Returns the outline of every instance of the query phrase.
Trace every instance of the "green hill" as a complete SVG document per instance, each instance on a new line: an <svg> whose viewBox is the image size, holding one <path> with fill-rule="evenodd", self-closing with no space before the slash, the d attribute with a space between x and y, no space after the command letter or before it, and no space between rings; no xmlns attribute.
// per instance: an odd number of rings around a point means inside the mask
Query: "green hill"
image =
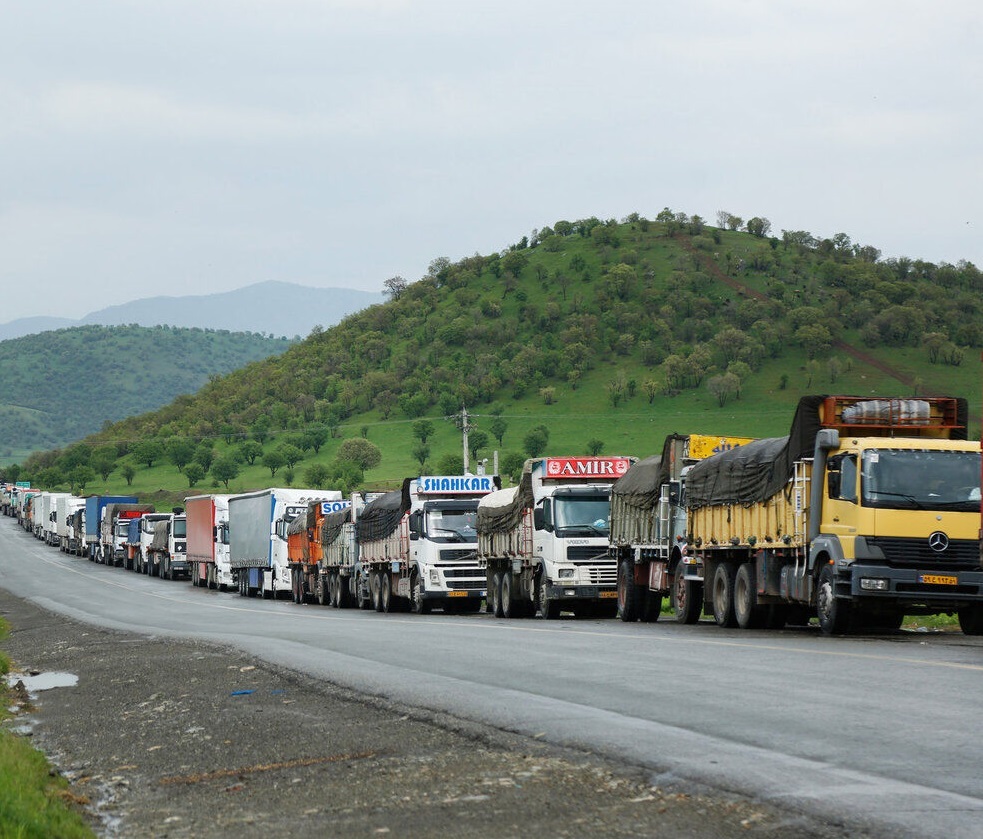
<svg viewBox="0 0 983 839"><path fill-rule="evenodd" d="M0 342L0 457L9 457L15 452L59 447L94 433L108 423L160 407L181 394L195 392L212 376L223 375L250 362L283 352L291 342L258 334L173 327L148 328L132 326L86 326L50 331Z"/></svg>
<svg viewBox="0 0 983 839"><path fill-rule="evenodd" d="M786 434L798 396L808 392L896 395L931 392L976 398L979 385L978 347L983 346L982 274L972 264L938 265L910 259L882 260L874 247L854 245L844 233L821 241L800 230L771 235L766 219L752 219L738 231L710 227L701 220L665 211L654 222L634 215L620 222L589 219L553 224L498 254L432 262L428 275L415 283L389 281L391 301L364 310L286 350L281 356L248 365L159 410L118 422L85 442L92 447L114 447L119 465L134 468L130 491L187 491L189 482L163 454L142 464L132 450L138 441L153 439L166 446L189 440L217 457L235 452L248 437L261 444L263 453L241 461L228 487L234 491L286 482L339 486L392 484L407 474L448 469L461 450L461 433L447 417L469 408L483 459L497 449L511 468L529 448L527 437L537 426L547 430L549 452L582 453L601 445L603 452L645 455L658 451L665 435L673 431L770 436ZM345 438L364 438L379 449L381 460L353 470L335 461ZM262 458L287 443L300 452L292 467L262 466ZM61 451L25 463L26 472L56 478ZM435 428L422 452L413 424L427 417ZM104 482L107 488L125 488L119 470ZM214 484L211 474L196 481L197 489Z"/></svg>

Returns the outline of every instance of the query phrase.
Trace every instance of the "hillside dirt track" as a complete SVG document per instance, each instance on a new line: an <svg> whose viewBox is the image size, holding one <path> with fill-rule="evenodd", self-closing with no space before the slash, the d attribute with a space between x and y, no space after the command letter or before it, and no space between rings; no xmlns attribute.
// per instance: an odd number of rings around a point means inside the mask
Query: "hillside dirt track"
<svg viewBox="0 0 983 839"><path fill-rule="evenodd" d="M0 589L0 613L12 627L3 648L20 670L77 673L78 686L39 692L32 708L13 719L11 726L31 728L33 740L71 781L74 795L87 809L99 836L123 837L422 836L443 835L485 837L555 836L790 837L829 839L868 835L843 826L823 824L739 797L651 777L651 773L483 726L367 697L206 644L117 633L83 625L41 609Z"/></svg>

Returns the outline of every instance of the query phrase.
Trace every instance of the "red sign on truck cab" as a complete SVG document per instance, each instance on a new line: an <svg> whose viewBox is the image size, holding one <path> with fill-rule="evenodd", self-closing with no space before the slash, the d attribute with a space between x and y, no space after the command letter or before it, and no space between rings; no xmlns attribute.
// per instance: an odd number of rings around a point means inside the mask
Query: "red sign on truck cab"
<svg viewBox="0 0 983 839"><path fill-rule="evenodd" d="M545 478L552 479L602 479L614 481L623 476L631 466L631 460L626 457L570 457L566 458L547 458L545 466L546 471Z"/></svg>

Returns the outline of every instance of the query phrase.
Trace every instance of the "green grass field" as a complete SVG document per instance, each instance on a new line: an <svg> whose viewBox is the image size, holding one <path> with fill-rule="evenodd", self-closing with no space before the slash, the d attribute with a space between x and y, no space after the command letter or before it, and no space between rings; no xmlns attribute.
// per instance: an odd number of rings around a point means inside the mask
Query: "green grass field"
<svg viewBox="0 0 983 839"><path fill-rule="evenodd" d="M32 748L27 740L4 729L0 729L0 839L77 839L96 836L73 805L65 779L52 774L51 767L44 755ZM0 685L0 718L9 717L10 699L5 680ZM0 652L0 675L8 674L11 662ZM0 618L0 641L6 636L8 630L4 621Z"/></svg>

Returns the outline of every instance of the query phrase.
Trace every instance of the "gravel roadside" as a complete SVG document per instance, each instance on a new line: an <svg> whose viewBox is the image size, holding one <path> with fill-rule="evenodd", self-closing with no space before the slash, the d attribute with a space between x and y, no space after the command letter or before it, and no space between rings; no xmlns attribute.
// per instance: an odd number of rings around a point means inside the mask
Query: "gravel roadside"
<svg viewBox="0 0 983 839"><path fill-rule="evenodd" d="M79 675L78 685L39 692L28 714L15 718L10 725L28 730L85 803L100 837L267 837L376 836L573 837L661 836L726 838L756 836L831 839L866 836L843 825L823 824L733 795L663 784L641 768L624 766L481 725L392 704L248 658L240 652L201 643L118 633L84 625L41 609L0 589L0 612L12 627L3 647L19 670L47 673L67 672Z"/></svg>

